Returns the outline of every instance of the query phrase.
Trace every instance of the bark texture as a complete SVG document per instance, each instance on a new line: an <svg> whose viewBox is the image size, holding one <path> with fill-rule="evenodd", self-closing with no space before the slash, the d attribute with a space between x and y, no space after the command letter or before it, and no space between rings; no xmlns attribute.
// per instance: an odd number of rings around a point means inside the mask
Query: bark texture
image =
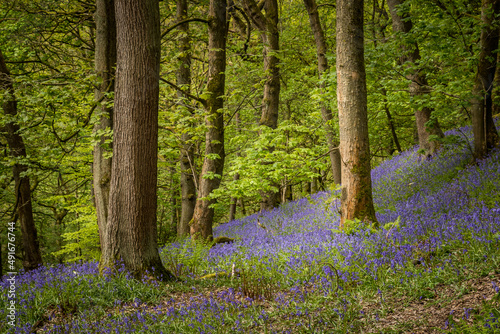
<svg viewBox="0 0 500 334"><path fill-rule="evenodd" d="M219 187L223 171L225 155L224 146L224 127L223 98L225 90L226 46L227 29L226 14L226 0L211 0L209 11L209 62L207 90L209 94L206 104L206 116L205 121L207 128L205 146L205 156L200 179L198 196L192 220L190 224L190 234L193 239L208 240L212 238L212 227L214 211L210 206L215 201L206 198Z"/></svg>
<svg viewBox="0 0 500 334"><path fill-rule="evenodd" d="M108 105L111 101L106 97L106 94L114 91L114 81L116 61L116 26L114 10L114 0L97 0L95 16L96 32L95 57L95 71L100 81L95 93L95 99L100 104L97 110L99 121L94 125L93 132L96 134L113 129L113 107ZM110 136L104 135L100 135L99 140L94 147L93 152L93 186L94 202L96 209L99 232L101 243L101 250L105 246L103 237L106 232L106 227L108 219L109 194L110 188L112 160L109 156L111 150L106 147L105 141L113 139Z"/></svg>
<svg viewBox="0 0 500 334"><path fill-rule="evenodd" d="M181 136L182 145L180 158L181 174L180 180L181 184L181 215L177 230L177 236L188 236L190 232L189 223L193 217L194 210L196 203L196 197L197 191L195 182L194 163L194 147L191 141L191 134L184 132ZM179 41L179 51L181 55L179 58L179 68L177 72L177 85L189 93L191 84L191 49L189 31L189 23L185 23L178 27L181 34ZM177 10L176 17L178 22L186 20L188 12L188 4L187 0L177 0ZM188 111L192 113L193 109L189 104L187 97L180 91L176 91L181 105L187 107Z"/></svg>
<svg viewBox="0 0 500 334"><path fill-rule="evenodd" d="M327 48L326 41L319 17L316 1L314 0L303 0L308 13L310 25L314 36L316 47L318 66L318 70L320 78L329 68L328 61L326 57ZM341 160L338 140L336 138L333 128L333 115L331 109L324 102L321 107L321 113L324 123L326 137L328 146L332 172L334 183L339 184L341 183ZM319 88L323 89L326 87L324 81Z"/></svg>
<svg viewBox="0 0 500 334"><path fill-rule="evenodd" d="M391 114L387 102L387 92L385 88L382 88L382 94L384 97L386 102L384 106L384 111L387 117L388 121L388 126L391 132L392 138L392 143L396 145L396 149L397 149L399 153L402 153L402 149L396 132L396 128ZM393 149L389 152L389 154L393 155Z"/></svg>
<svg viewBox="0 0 500 334"><path fill-rule="evenodd" d="M230 200L230 209L228 221L231 221L235 219L235 214L236 216L238 198L233 196ZM239 135L241 135L240 117L239 112L236 112L235 117L236 129ZM235 173L233 177L233 181L238 181L240 177L239 173ZM236 152L236 156L239 157L241 156L240 151Z"/></svg>
<svg viewBox="0 0 500 334"><path fill-rule="evenodd" d="M436 136L440 138L445 137L440 127L437 119L432 119L432 109L428 107L422 107L415 110L415 116L418 138L419 147L425 151L427 155L433 155L435 151L439 148L439 142L434 140L430 140L430 136ZM388 0L388 4L393 22L393 31L406 34L410 32L412 28L412 22L407 14L398 13L398 8L402 1L398 0ZM407 77L410 81L409 90L412 99L429 93L428 83L425 73L419 69ZM415 42L410 45L405 45L401 46L402 54L400 58L400 64L408 63L417 64L421 59L419 51L418 44Z"/></svg>
<svg viewBox="0 0 500 334"><path fill-rule="evenodd" d="M485 157L491 149L499 144L500 140L498 133L493 122L492 97L492 93L496 68L496 58L494 51L498 48L499 36L499 30L497 24L493 25L494 18L500 11L500 0L482 0L481 22L482 26L480 42L480 48L479 62L473 90L474 97L472 101L472 125L474 137L474 153L476 160Z"/></svg>
<svg viewBox="0 0 500 334"><path fill-rule="evenodd" d="M337 92L340 132L340 148L342 160L342 175L341 216L340 227L343 228L346 222L356 218L368 222L376 222L375 212L372 197L370 155L368 132L367 103L366 80L364 60L363 11L363 0L337 0Z"/></svg>
<svg viewBox="0 0 500 334"><path fill-rule="evenodd" d="M257 3L253 0L243 0L244 9L256 29L260 31L264 47L264 71L266 74L266 81L264 87L261 114L259 125L265 126L275 130L278 126L280 87L279 60L277 55L279 51L278 8L277 0L264 0L263 3L265 11L265 16L261 11ZM270 210L279 205L280 197L278 184L271 182L271 186L277 189L261 192L261 210ZM273 147L269 147L269 151L273 152Z"/></svg>
<svg viewBox="0 0 500 334"><path fill-rule="evenodd" d="M117 40L117 60L115 110L113 122L114 126L114 142L108 218L108 231L105 235L107 246L102 257L101 268L113 267L116 260L122 260L125 266L135 277L139 278L148 272L164 280L172 276L163 266L158 253L156 212L157 208L157 163L158 129L159 76L160 54L160 30L159 5L157 0L146 0L138 2L125 0L116 0L115 5Z"/></svg>
<svg viewBox="0 0 500 334"><path fill-rule="evenodd" d="M16 208L18 217L20 222L23 246L23 266L26 271L31 270L36 268L42 264L42 260L37 235L37 230L34 221L31 197L30 179L26 174L28 168L22 161L26 156L26 150L23 138L19 132L21 127L14 121L11 121L6 124L5 129L1 129L5 133L11 156L17 160L13 167L13 173L15 184ZM10 73L6 65L2 52L0 50L0 92L6 92L2 106L4 113L13 119L17 116L17 101L14 92L14 87L12 82Z"/></svg>

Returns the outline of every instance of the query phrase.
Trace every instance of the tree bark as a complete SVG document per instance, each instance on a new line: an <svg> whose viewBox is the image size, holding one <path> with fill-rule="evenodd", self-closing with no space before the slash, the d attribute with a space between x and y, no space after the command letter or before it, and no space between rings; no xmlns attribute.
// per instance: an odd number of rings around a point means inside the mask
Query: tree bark
<svg viewBox="0 0 500 334"><path fill-rule="evenodd" d="M320 78L329 68L328 61L326 57L327 48L326 41L319 17L316 1L314 0L303 0L308 13L310 24L315 40L318 65L318 70ZM341 182L341 160L338 140L336 138L333 128L333 113L326 103L322 103L321 110L329 152L331 167L334 183L339 185ZM326 85L323 81L320 86L323 91L326 87Z"/></svg>
<svg viewBox="0 0 500 334"><path fill-rule="evenodd" d="M185 131L181 136L182 145L180 158L181 174L181 216L177 231L178 237L189 236L190 230L189 223L193 217L194 210L196 203L196 197L197 191L195 182L194 165L194 147L191 141L192 136ZM191 49L189 31L189 22L179 26L178 28L182 35L179 41L179 51L181 55L179 58L179 68L177 72L177 85L189 93L191 85ZM177 0L177 10L176 17L178 22L186 20L188 12L188 4L187 0ZM187 105L188 112L193 113L193 108L190 106L186 96L181 91L177 91L177 95L180 101Z"/></svg>
<svg viewBox="0 0 500 334"><path fill-rule="evenodd" d="M117 60L115 109L113 122L114 126L114 142L108 218L108 230L105 234L107 246L102 258L101 268L114 267L116 260L121 260L134 277L139 278L148 273L165 280L173 277L163 266L158 253L156 212L157 208L157 164L158 130L159 77L160 61L160 28L159 5L157 0L146 0L138 2L125 0L116 0L115 5L117 40Z"/></svg>
<svg viewBox="0 0 500 334"><path fill-rule="evenodd" d="M265 15L263 14L254 0L245 0L243 3L245 11L251 20L256 29L260 30L264 48L264 71L266 74L261 112L261 117L259 121L259 125L268 127L272 129L276 129L278 125L279 108L280 88L279 59L277 55L279 51L278 8L277 0L264 0ZM274 189L265 191L261 191L261 198L260 210L270 210L279 205L280 198L279 189L279 185L275 182L271 180L271 185ZM268 150L271 152L275 149L269 146Z"/></svg>
<svg viewBox="0 0 500 334"><path fill-rule="evenodd" d="M373 206L371 180L370 154L368 130L366 80L364 60L363 11L363 0L337 0L337 92L340 132L340 146L342 161L342 173L341 216L340 227L343 228L347 222L356 218L368 222L376 223L375 211Z"/></svg>
<svg viewBox="0 0 500 334"><path fill-rule="evenodd" d="M223 98L225 90L226 46L227 29L226 14L226 0L210 0L209 17L209 64L207 89L209 96L206 102L206 112L205 123L207 127L205 149L205 154L200 181L198 196L192 220L190 224L190 233L192 238L206 240L213 238L212 228L214 209L210 207L216 200L206 198L219 187L222 176L225 158L224 143L224 125Z"/></svg>
<svg viewBox="0 0 500 334"><path fill-rule="evenodd" d="M499 27L493 22L495 17L500 11L500 0L482 0L481 20L482 26L480 42L480 51L478 68L474 83L473 92L474 97L472 101L472 125L474 137L474 155L476 159L484 158L491 149L499 144L500 140L499 136L494 124L492 114L492 93L496 68L496 56L493 52L498 48L499 38Z"/></svg>
<svg viewBox="0 0 500 334"><path fill-rule="evenodd" d="M235 219L236 212L237 208L237 204L238 198L234 197L232 197L230 201L230 205L229 216L228 221L231 221ZM239 175L240 174L236 173L233 178L234 182L235 181L239 180Z"/></svg>
<svg viewBox="0 0 500 334"><path fill-rule="evenodd" d="M440 127L437 119L433 119L431 115L433 110L429 107L423 107L415 109L415 117L418 136L419 148L425 151L426 155L433 155L435 151L439 148L439 142L435 140L431 140L431 136L436 136L440 138L445 137ZM412 22L407 14L398 14L398 7L403 3L399 0L388 0L388 4L393 23L393 31L406 34L410 33L412 26ZM409 89L410 95L412 99L429 93L428 88L428 84L426 76L424 72L418 70L407 77L410 82ZM417 64L421 60L418 45L415 41L411 46L402 46L402 55L400 58L400 64L408 63Z"/></svg>
<svg viewBox="0 0 500 334"><path fill-rule="evenodd" d="M397 136L396 129L394 122L387 103L387 92L385 88L382 88L382 94L385 98L386 102L384 106L384 111L387 117L388 121L388 125L392 135L392 140L396 147L399 153L402 153L402 149L399 140ZM389 153L392 154L393 152Z"/></svg>
<svg viewBox="0 0 500 334"><path fill-rule="evenodd" d="M104 236L108 219L109 194L110 188L112 160L110 149L106 147L106 141L113 139L108 135L99 135L100 132L113 129L113 107L109 105L111 100L105 95L114 91L114 81L116 61L116 27L114 7L114 0L97 0L95 16L96 32L95 57L95 71L100 81L98 87L95 91L95 99L100 104L97 109L99 120L93 128L93 132L99 136L99 140L94 147L93 152L93 191L99 231L101 250L107 245L104 242Z"/></svg>
<svg viewBox="0 0 500 334"><path fill-rule="evenodd" d="M235 219L235 214L236 214L238 198L233 196L230 200L230 209L228 221L231 221ZM236 130L239 135L241 135L240 116L239 112L236 112L235 116ZM240 177L239 173L236 173L233 177L233 181L238 181ZM236 152L237 157L240 157L241 155L240 151Z"/></svg>
<svg viewBox="0 0 500 334"><path fill-rule="evenodd" d="M177 199L180 195L179 192L180 188L178 183L175 178L176 170L175 165L170 168L170 184L171 206L171 215L170 224L168 227L168 231L171 231L173 229L177 229L180 225L179 212L178 208ZM171 162L175 164L175 161ZM176 234L179 235L179 233Z"/></svg>
<svg viewBox="0 0 500 334"><path fill-rule="evenodd" d="M10 155L17 161L13 166L13 174L15 182L16 209L20 222L24 254L23 255L23 266L26 271L31 270L36 268L42 264L42 260L37 235L37 230L34 221L32 206L31 195L30 180L27 174L28 168L22 160L27 159L26 150L24 142L20 133L20 126L13 120L8 122L2 131L3 133L5 129L7 142L10 150ZM0 91L6 92L2 107L5 115L13 119L17 116L17 101L14 92L14 88L9 70L8 70L2 53L0 49Z"/></svg>

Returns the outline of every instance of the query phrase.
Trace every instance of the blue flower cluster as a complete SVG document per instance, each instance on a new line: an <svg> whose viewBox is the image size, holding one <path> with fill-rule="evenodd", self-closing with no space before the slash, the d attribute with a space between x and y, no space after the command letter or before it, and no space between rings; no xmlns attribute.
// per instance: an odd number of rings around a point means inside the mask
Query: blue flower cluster
<svg viewBox="0 0 500 334"><path fill-rule="evenodd" d="M116 279L116 275L98 276L97 263L83 263L43 268L19 275L18 319L48 316L29 312L40 312L36 306L44 296L44 289L60 289L60 295L71 301L71 289L88 290L98 294L99 289L111 289L116 297L116 301L110 301L109 314L93 314L92 306L98 296L89 294L86 300L81 301L76 315L69 316L61 310L54 295L53 308L60 311L52 313L59 321L46 321L45 330L50 333L125 333L129 332L174 333L215 333L224 328L225 332L259 332L271 326L273 316L283 310L283 320L297 319L296 326L311 326L304 323L313 318L317 324L330 321L317 314L322 310L303 306L309 295L318 294L327 300L334 298L337 302L331 312L339 323L355 317L364 316L364 312L354 307L361 297L350 294L346 287L370 283L383 287L391 275L397 273L401 278L397 283L410 289L413 278L423 274L415 269L416 262L430 273L454 266L448 258L431 268L426 266L436 253L458 244L489 244L499 241L500 230L500 150L494 150L489 158L472 164L470 128L447 132L447 136L457 138L453 145L447 145L431 159L423 159L415 147L381 164L372 171L375 205L381 229L373 230L360 228L348 233L338 230L339 218L339 201L335 192L321 192L284 205L271 211L259 213L218 226L214 230L215 236L227 236L236 239L233 243L214 245L193 262L196 251L190 243L169 245L161 251L163 256L182 255L174 265L179 266L197 262L204 272L231 272L234 268L242 273L258 273L273 283L276 291L271 301L275 307L261 308L261 301L247 298L237 289L222 287L218 291L193 293L188 300L162 300L156 305L122 299L121 289L128 288L144 293L125 273L121 273L123 287L117 288L108 282ZM30 332L36 324L21 322L17 329L0 328L21 333ZM380 304L384 302L383 291L377 288ZM275 332L295 331L288 328L274 328ZM7 284L4 278L0 283L3 289ZM4 317L4 309L0 309L0 317ZM458 275L463 269L456 267ZM468 319L470 310L465 313Z"/></svg>

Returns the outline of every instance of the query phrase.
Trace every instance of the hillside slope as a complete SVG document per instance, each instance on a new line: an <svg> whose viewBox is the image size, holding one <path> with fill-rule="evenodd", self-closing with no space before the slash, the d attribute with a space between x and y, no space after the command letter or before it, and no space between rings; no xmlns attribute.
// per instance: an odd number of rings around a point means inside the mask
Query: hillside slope
<svg viewBox="0 0 500 334"><path fill-rule="evenodd" d="M334 192L322 192L284 205L272 211L256 214L218 226L215 230L216 236L234 237L234 242L211 247L193 244L187 240L172 244L162 250L163 261L182 281L170 284L159 283L146 277L143 281L135 281L124 272L99 277L96 263L80 263L54 266L16 275L16 328L0 322L0 332L101 333L113 332L178 333L332 333L444 332L469 333L489 332L498 326L500 303L500 150L495 150L488 159L472 164L467 128L447 133L449 143L433 159L422 160L415 148L383 163L372 171L377 216L383 228L379 230L353 229L349 231L337 231L339 201ZM9 314L6 293L0 298L0 316L4 318ZM11 287L5 276L0 284L4 292Z"/></svg>

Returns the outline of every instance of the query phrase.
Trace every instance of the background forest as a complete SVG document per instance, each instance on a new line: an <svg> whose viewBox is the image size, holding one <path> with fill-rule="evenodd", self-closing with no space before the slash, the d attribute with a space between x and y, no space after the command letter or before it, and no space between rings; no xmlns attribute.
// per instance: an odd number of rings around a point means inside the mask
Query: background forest
<svg viewBox="0 0 500 334"><path fill-rule="evenodd" d="M263 43L262 28L250 20L248 5L229 2L224 101L224 139L225 157L222 175L201 171L206 154L205 135L210 129L204 121L208 63L209 59L207 21L209 1L160 1L161 43L157 212L158 243L163 245L187 233L181 229L192 219L184 204L195 201L200 180L220 178L220 187L212 192L215 225L324 190L335 189L335 169L332 164L339 138L336 86L336 4L331 2L279 1L275 16L280 48L272 49L270 42ZM99 233L92 178L97 146L103 159L111 157L111 129L102 121L113 105L112 80L99 73L98 38L96 4L92 1L3 1L0 5L0 42L6 75L10 76L17 105L17 113L2 112L0 120L1 135L0 186L0 215L3 221L17 221L19 200L13 168L19 168L17 177L29 177L34 223L44 263L100 259ZM433 110L427 128L439 126L442 131L470 124L474 84L480 58L480 36L483 28L480 1L407 0L400 4L396 1L375 0L364 3L365 55L371 166L376 166L386 159L418 144L415 110ZM269 61L271 57L279 70L278 118L273 125L262 119L263 94L268 85ZM318 57L318 43L311 28L310 16L317 11L327 49ZM5 128L14 123L25 147L25 154L14 154ZM451 141L464 141L459 135L444 138L431 134L429 142L436 146ZM418 75L425 77L424 93L414 94L412 85ZM0 238L4 259L6 252L7 224L2 224ZM394 14L400 15L400 22L411 22L411 31L398 28ZM263 208L262 203L269 192L278 198ZM495 17L490 29L499 29ZM265 4L247 1L261 9ZM493 113L498 114L496 102ZM182 69L190 72L183 76Z"/></svg>
<svg viewBox="0 0 500 334"><path fill-rule="evenodd" d="M147 0L5 1L0 2L0 218L0 278L0 332L16 333L347 333L421 332L478 333L497 331L500 325L500 140L494 119L500 114L498 59L500 0L338 0L334 2L256 0Z"/></svg>

